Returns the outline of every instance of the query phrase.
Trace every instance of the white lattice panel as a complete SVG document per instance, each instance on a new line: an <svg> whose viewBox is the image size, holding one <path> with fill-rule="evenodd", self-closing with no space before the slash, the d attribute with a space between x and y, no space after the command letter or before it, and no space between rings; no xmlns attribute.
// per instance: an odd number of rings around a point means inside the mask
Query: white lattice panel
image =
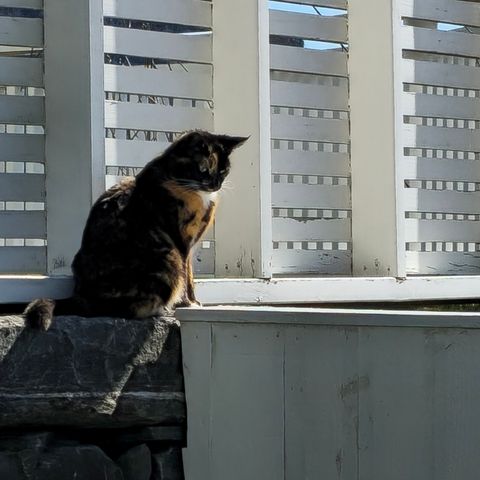
<svg viewBox="0 0 480 480"><path fill-rule="evenodd" d="M42 2L38 0L1 0L0 33L0 274L44 273L46 269L46 237L44 151L44 129L45 119L43 79L43 35Z"/></svg>
<svg viewBox="0 0 480 480"><path fill-rule="evenodd" d="M106 96L105 110L107 187L119 180L122 176L133 175L150 160L166 149L179 133L191 129L213 130L212 46L212 2L197 0L165 0L159 1L145 0L139 4L125 0L104 0L105 27L104 32L105 65L104 76ZM205 240L198 248L194 257L195 269L200 274L214 274L214 244L213 230L207 234Z"/></svg>
<svg viewBox="0 0 480 480"><path fill-rule="evenodd" d="M278 274L307 274L318 275L351 273L351 217L347 59L347 28L346 1L296 1L310 7L295 11L270 10L271 60L272 189L273 225L273 273ZM323 6L344 9L331 16L324 15Z"/></svg>
<svg viewBox="0 0 480 480"><path fill-rule="evenodd" d="M479 140L480 116L480 84L478 70L480 58L480 5L476 2L464 2L453 0L426 0L422 2L403 0L398 3L402 22L399 40L402 51L401 72L403 87L401 105L404 123L400 140L404 148L401 170L404 180L403 204L405 211L405 235L407 255L407 274L480 274L480 268L480 144Z"/></svg>

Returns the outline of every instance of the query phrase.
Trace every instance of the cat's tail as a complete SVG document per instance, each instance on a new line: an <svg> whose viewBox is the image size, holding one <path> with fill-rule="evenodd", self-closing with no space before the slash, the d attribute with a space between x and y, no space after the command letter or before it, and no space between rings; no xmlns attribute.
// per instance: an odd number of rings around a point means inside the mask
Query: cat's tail
<svg viewBox="0 0 480 480"><path fill-rule="evenodd" d="M48 330L52 323L53 316L62 315L82 315L84 312L82 307L77 298L72 297L67 299L55 300L43 298L34 300L28 304L23 313L27 325L32 328L43 330Z"/></svg>

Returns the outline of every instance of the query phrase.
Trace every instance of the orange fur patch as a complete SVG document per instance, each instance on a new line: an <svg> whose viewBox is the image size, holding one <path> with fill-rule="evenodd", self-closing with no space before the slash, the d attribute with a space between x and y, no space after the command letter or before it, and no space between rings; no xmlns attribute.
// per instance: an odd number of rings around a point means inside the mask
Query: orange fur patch
<svg viewBox="0 0 480 480"><path fill-rule="evenodd" d="M209 205L205 205L204 199L199 193L178 185L173 180L165 184L168 191L176 198L183 202L183 208L179 208L180 232L185 243L191 247L197 242L213 220L216 206L216 202L212 200Z"/></svg>

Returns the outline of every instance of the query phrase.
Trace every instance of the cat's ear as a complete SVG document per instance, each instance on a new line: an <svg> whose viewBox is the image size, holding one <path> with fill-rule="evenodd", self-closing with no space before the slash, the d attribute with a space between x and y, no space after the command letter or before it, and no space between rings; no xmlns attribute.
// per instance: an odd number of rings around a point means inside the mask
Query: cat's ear
<svg viewBox="0 0 480 480"><path fill-rule="evenodd" d="M223 147L225 151L229 153L244 144L250 137L231 136L227 135L217 135L217 140Z"/></svg>

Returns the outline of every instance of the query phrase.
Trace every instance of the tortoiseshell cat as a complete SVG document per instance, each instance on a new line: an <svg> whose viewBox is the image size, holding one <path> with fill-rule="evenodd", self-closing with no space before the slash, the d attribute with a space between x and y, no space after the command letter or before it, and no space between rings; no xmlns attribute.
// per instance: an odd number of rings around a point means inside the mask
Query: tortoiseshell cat
<svg viewBox="0 0 480 480"><path fill-rule="evenodd" d="M247 138L213 134L203 131L192 131L179 138L161 155L147 164L135 178L126 179L106 191L93 205L83 233L82 244L72 263L75 286L73 297L65 300L37 299L30 303L25 311L27 325L48 330L54 314L76 314L84 316L117 316L138 318L161 314L177 306L185 306L199 303L195 300L191 260L192 249L214 218L218 192L230 169L229 154L237 147L244 143Z"/></svg>

